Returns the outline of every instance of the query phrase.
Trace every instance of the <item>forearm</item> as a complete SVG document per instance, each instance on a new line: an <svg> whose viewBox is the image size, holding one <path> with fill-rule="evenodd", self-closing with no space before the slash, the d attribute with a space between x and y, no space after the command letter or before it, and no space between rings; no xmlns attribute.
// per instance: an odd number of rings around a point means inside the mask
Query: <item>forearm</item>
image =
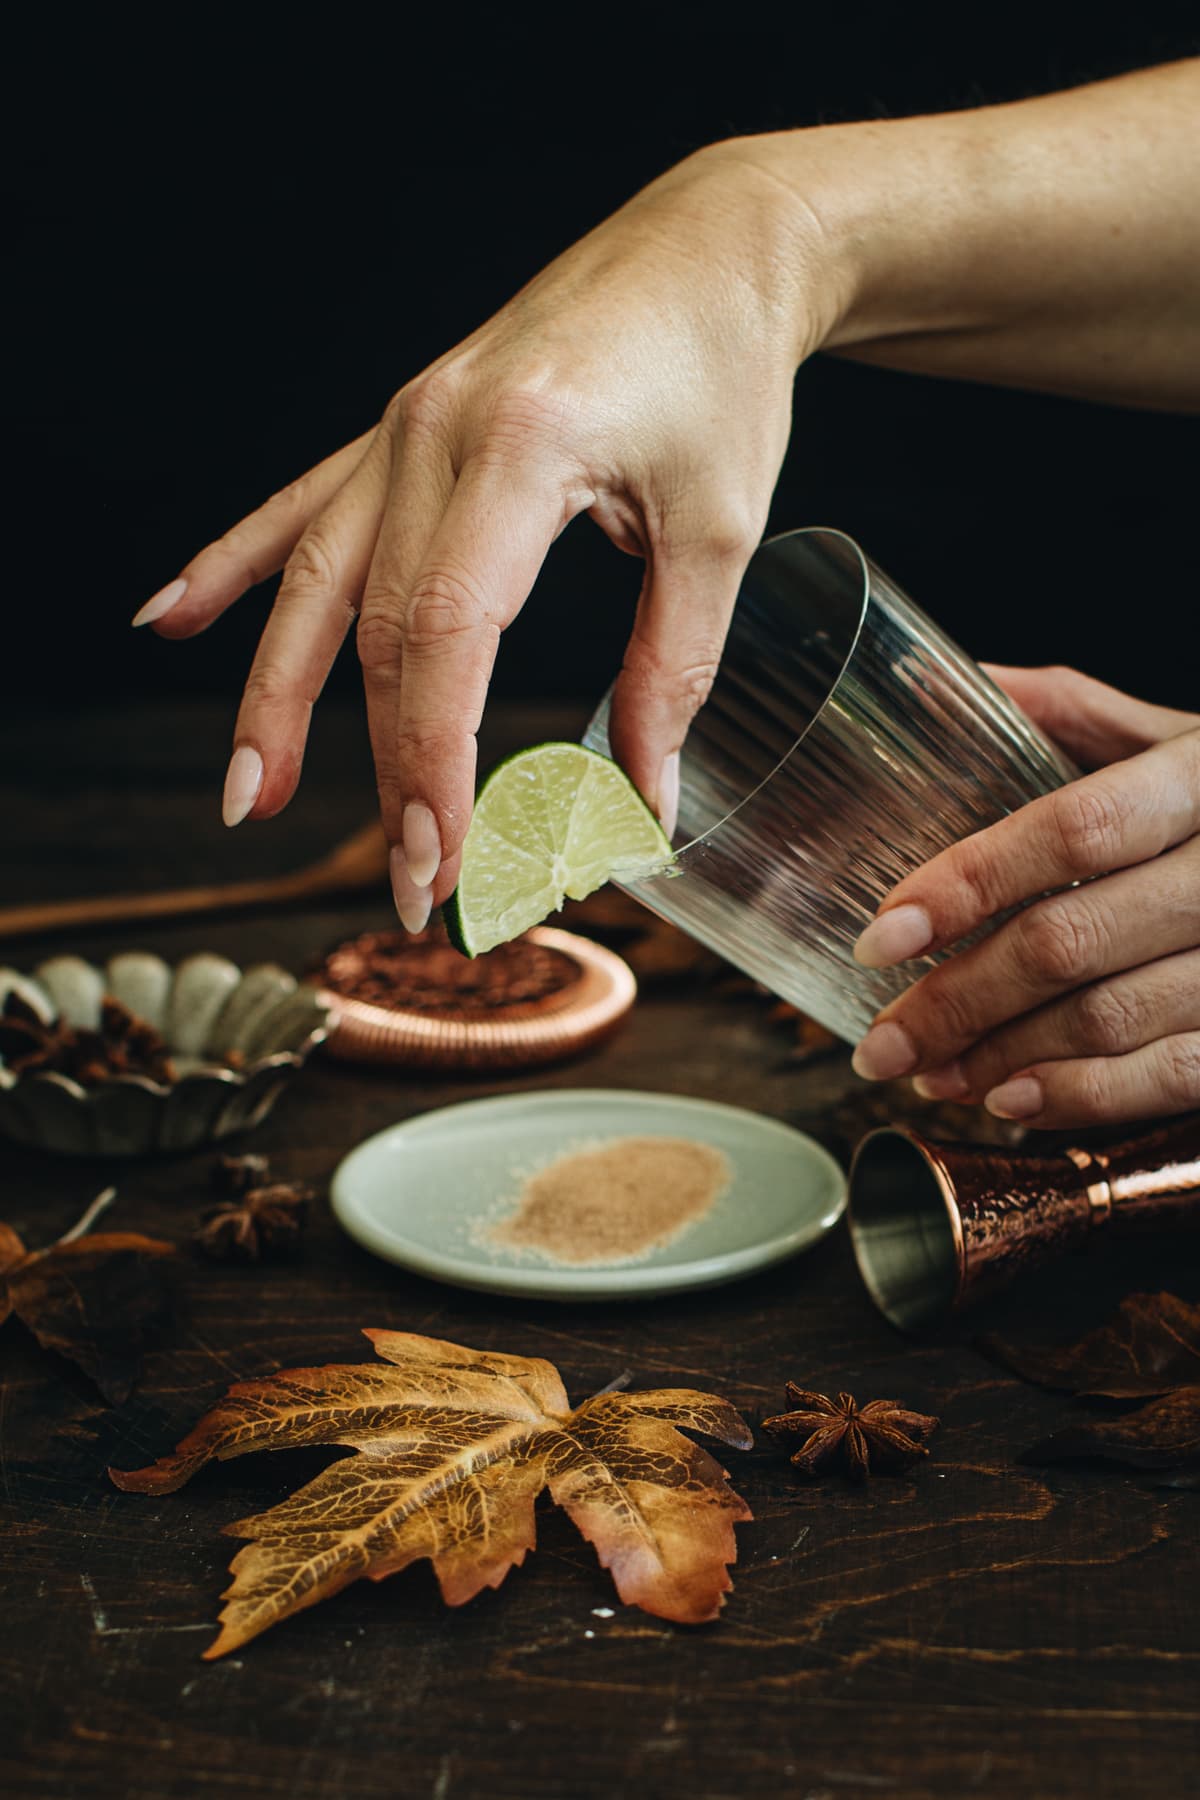
<svg viewBox="0 0 1200 1800"><path fill-rule="evenodd" d="M814 229L841 302L823 348L890 367L1155 407L1200 408L1200 58L1044 98L957 114L822 128L730 141L713 152L770 178L795 209L797 240L811 269ZM804 353L807 327L801 322L797 344Z"/></svg>

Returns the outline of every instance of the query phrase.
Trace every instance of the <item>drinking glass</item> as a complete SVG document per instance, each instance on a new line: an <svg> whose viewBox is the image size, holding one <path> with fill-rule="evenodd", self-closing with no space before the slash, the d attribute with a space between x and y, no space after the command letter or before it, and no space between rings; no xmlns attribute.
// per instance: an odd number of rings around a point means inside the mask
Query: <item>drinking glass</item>
<svg viewBox="0 0 1200 1800"><path fill-rule="evenodd" d="M1076 776L1073 766L996 685L843 532L810 527L766 541L748 564L713 690L692 723L681 753L680 800L671 867L618 886L844 1039L859 1041L877 1012L939 958L927 955L897 970L869 970L853 960L853 944L895 883L949 845ZM584 735L587 746L608 755L608 696Z"/></svg>

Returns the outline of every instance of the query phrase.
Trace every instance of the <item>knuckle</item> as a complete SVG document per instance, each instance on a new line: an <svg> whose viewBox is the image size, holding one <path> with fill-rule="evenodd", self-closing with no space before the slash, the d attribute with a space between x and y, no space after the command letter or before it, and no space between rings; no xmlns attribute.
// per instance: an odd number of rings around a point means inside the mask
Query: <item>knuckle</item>
<svg viewBox="0 0 1200 1800"><path fill-rule="evenodd" d="M565 417L571 408L571 399L557 384L548 380L526 380L503 385L491 400L488 410L485 440L503 446L524 445L558 437Z"/></svg>
<svg viewBox="0 0 1200 1800"><path fill-rule="evenodd" d="M734 498L723 496L706 504L699 499L674 512L664 520L656 534L658 546L668 560L713 566L724 572L740 575L758 544L765 516L748 502L743 506Z"/></svg>
<svg viewBox="0 0 1200 1800"><path fill-rule="evenodd" d="M1071 665L1053 664L1043 666L1038 672L1049 682L1060 688L1074 688L1086 680L1082 673Z"/></svg>
<svg viewBox="0 0 1200 1800"><path fill-rule="evenodd" d="M1120 852L1130 821L1130 809L1119 788L1110 783L1094 779L1061 789L1048 797L1049 818L1062 850L1066 867L1080 874L1099 872L1108 868Z"/></svg>
<svg viewBox="0 0 1200 1800"><path fill-rule="evenodd" d="M1022 966L1036 977L1058 986L1075 984L1084 979L1094 970L1099 946L1099 933L1093 914L1069 900L1045 900L1019 916L1016 927Z"/></svg>
<svg viewBox="0 0 1200 1800"><path fill-rule="evenodd" d="M443 438L447 435L456 412L460 393L460 381L451 364L444 364L423 372L398 392L389 403L385 413L385 422L411 436L430 436Z"/></svg>
<svg viewBox="0 0 1200 1800"><path fill-rule="evenodd" d="M699 659L671 670L665 684L669 696L690 716L697 712L707 699L712 689L717 674L717 663L715 659Z"/></svg>
<svg viewBox="0 0 1200 1800"><path fill-rule="evenodd" d="M482 598L467 579L458 572L443 568L426 571L410 598L406 611L404 634L406 648L419 653L436 648L445 641L477 630L486 619L486 609Z"/></svg>
<svg viewBox="0 0 1200 1800"><path fill-rule="evenodd" d="M920 984L927 998L929 1017L935 1028L939 1043L970 1044L979 1036L980 1022L975 1002L970 987L962 982L953 963L942 965Z"/></svg>
<svg viewBox="0 0 1200 1800"><path fill-rule="evenodd" d="M757 515L748 509L740 511L726 504L709 522L706 530L705 545L708 556L718 564L743 569L756 549L761 533L761 523Z"/></svg>
<svg viewBox="0 0 1200 1800"><path fill-rule="evenodd" d="M365 672L372 674L397 671L400 665L404 643L404 632L400 620L393 612L377 608L365 609L359 619L356 636L356 646L360 662Z"/></svg>
<svg viewBox="0 0 1200 1800"><path fill-rule="evenodd" d="M285 565L280 594L318 590L324 593L336 588L338 578L337 558L331 546L320 532L313 530L304 534L295 546Z"/></svg>
<svg viewBox="0 0 1200 1800"><path fill-rule="evenodd" d="M1132 989L1101 983L1082 991L1076 1003L1076 1016L1081 1048L1108 1054L1117 1053L1136 1047L1142 1040L1143 1006Z"/></svg>
<svg viewBox="0 0 1200 1800"><path fill-rule="evenodd" d="M441 763L448 762L453 752L459 748L463 734L461 726L450 722L431 720L399 725L394 735L394 751L400 767L409 769L433 762Z"/></svg>
<svg viewBox="0 0 1200 1800"><path fill-rule="evenodd" d="M699 654L682 662L667 659L656 646L639 637L630 642L623 667L624 673L639 693L651 694L676 706L690 717L704 704L712 689L718 669L718 657L713 654Z"/></svg>
<svg viewBox="0 0 1200 1800"><path fill-rule="evenodd" d="M964 840L946 854L959 888L963 915L970 923L989 918L996 910L998 895L1002 887L1002 877L985 832Z"/></svg>
<svg viewBox="0 0 1200 1800"><path fill-rule="evenodd" d="M1171 1105L1188 1107L1200 1101L1200 1034L1191 1033L1165 1040L1162 1047L1166 1095Z"/></svg>

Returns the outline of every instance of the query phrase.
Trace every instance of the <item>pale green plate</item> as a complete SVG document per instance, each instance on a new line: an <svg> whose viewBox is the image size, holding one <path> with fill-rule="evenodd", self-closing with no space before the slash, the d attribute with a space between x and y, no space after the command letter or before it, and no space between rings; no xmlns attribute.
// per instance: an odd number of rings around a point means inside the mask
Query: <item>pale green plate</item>
<svg viewBox="0 0 1200 1800"><path fill-rule="evenodd" d="M332 1181L332 1210L345 1230L368 1250L431 1278L475 1289L561 1300L636 1298L724 1283L785 1259L817 1242L837 1221L845 1206L846 1182L842 1169L822 1147L799 1131L741 1108L692 1098L622 1090L586 1089L529 1093L470 1101L408 1119L363 1142L342 1161ZM636 1262L557 1267L524 1253L477 1241L474 1231L504 1213L528 1174L567 1153L628 1136L670 1136L706 1143L725 1153L733 1169L733 1182L707 1215L691 1224L673 1243Z"/></svg>

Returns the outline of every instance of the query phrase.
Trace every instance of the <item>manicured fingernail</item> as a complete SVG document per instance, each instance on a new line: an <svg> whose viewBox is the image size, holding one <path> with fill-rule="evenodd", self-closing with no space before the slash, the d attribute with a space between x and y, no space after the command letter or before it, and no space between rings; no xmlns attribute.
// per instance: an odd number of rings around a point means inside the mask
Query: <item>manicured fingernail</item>
<svg viewBox="0 0 1200 1800"><path fill-rule="evenodd" d="M885 1080L906 1074L918 1060L913 1042L904 1028L892 1022L883 1022L872 1027L853 1053L852 1066L857 1074L869 1080Z"/></svg>
<svg viewBox="0 0 1200 1800"><path fill-rule="evenodd" d="M665 759L659 778L658 791L658 814L663 830L669 839L673 836L677 822L680 791L680 752L674 752Z"/></svg>
<svg viewBox="0 0 1200 1800"><path fill-rule="evenodd" d="M422 802L416 801L407 804L404 809L402 823L403 848L409 879L415 887L424 887L431 884L440 866L442 855L440 836L436 819L430 808Z"/></svg>
<svg viewBox="0 0 1200 1800"><path fill-rule="evenodd" d="M1041 1082L1032 1076L1018 1076L996 1087L986 1095L984 1103L987 1110L997 1117L1012 1120L1020 1120L1032 1117L1043 1110L1044 1098Z"/></svg>
<svg viewBox="0 0 1200 1800"><path fill-rule="evenodd" d="M429 919L432 901L431 885L415 883L409 871L403 848L395 845L390 852L390 871L393 896L397 914L404 928L413 935L424 929Z"/></svg>
<svg viewBox="0 0 1200 1800"><path fill-rule="evenodd" d="M881 914L860 935L854 947L854 956L859 963L870 968L885 968L918 956L933 940L933 927L925 911L919 906L904 904Z"/></svg>
<svg viewBox="0 0 1200 1800"><path fill-rule="evenodd" d="M241 746L234 751L229 764L225 781L222 805L223 822L228 827L235 826L245 819L255 803L261 789L264 772L263 759L257 750L249 746Z"/></svg>
<svg viewBox="0 0 1200 1800"><path fill-rule="evenodd" d="M188 581L181 577L168 584L148 600L135 615L130 623L134 627L139 627L156 621L164 616L182 599L188 588Z"/></svg>
<svg viewBox="0 0 1200 1800"><path fill-rule="evenodd" d="M964 1098L970 1091L970 1086L960 1062L955 1061L913 1077L913 1087L922 1097L933 1100L952 1100Z"/></svg>

